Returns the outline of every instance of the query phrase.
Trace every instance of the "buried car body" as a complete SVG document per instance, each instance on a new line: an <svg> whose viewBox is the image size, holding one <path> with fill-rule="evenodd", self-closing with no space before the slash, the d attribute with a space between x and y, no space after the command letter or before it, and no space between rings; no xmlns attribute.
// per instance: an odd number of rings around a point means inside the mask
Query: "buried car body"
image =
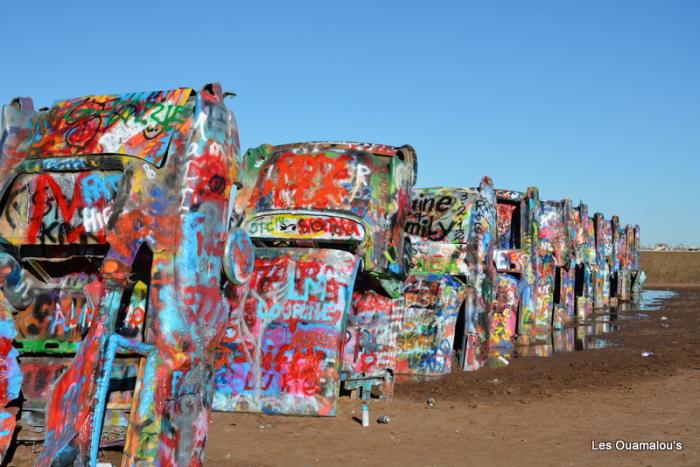
<svg viewBox="0 0 700 467"><path fill-rule="evenodd" d="M235 118L223 102L225 96L218 84L205 85L198 93L190 88L142 93L92 96L59 101L47 110L35 111L30 98L17 99L3 108L0 171L3 192L0 222L0 264L6 272L2 285L3 330L16 326L16 346L20 353L23 395L20 439L44 439L39 465L95 464L100 442L125 442L123 464L152 463L201 465L212 397L213 353L227 321L229 305L222 295L222 284L244 281L252 270L252 244L244 232L228 228L228 203L239 176L239 144Z"/></svg>
<svg viewBox="0 0 700 467"><path fill-rule="evenodd" d="M402 227L410 207L410 189L415 181L416 155L410 146L396 147L365 143L320 142L272 146L266 145L248 151L244 157L244 188L236 198L236 210L256 245L255 271L249 288L240 286L238 300L244 306L234 309L217 361L217 383L214 407L218 410L329 416L335 414L335 404L341 385L350 390L360 389L366 397L374 385L389 395L393 386L392 376L396 359L396 336L400 322L400 286L407 272L409 244L405 243Z"/></svg>

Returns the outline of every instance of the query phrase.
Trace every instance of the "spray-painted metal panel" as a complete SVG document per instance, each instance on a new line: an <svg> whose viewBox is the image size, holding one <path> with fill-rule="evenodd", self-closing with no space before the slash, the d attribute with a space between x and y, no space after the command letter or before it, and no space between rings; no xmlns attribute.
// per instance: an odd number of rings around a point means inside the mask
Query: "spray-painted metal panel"
<svg viewBox="0 0 700 467"><path fill-rule="evenodd" d="M496 278L494 297L489 318L489 347L495 347L512 346L517 324L517 314L520 301L520 279L510 274L503 273L499 273Z"/></svg>
<svg viewBox="0 0 700 467"><path fill-rule="evenodd" d="M340 352L358 263L358 257L344 251L291 248L260 248L256 250L255 269L248 286L237 287L232 297L242 305L233 309L217 358L215 410L257 412L329 416L335 415L342 356Z"/></svg>
<svg viewBox="0 0 700 467"><path fill-rule="evenodd" d="M157 166L162 165L173 135L181 131L191 117L191 109L186 103L191 94L191 89L182 88L176 90L87 97L65 100L55 102L48 112L42 114L33 134L18 150L25 151L28 158L47 158L85 156L100 154L121 154L138 157Z"/></svg>
<svg viewBox="0 0 700 467"><path fill-rule="evenodd" d="M383 397L391 397L393 393L393 376L397 365L397 338L402 320L403 300L393 299L377 292L371 291L355 291L345 333L343 368L343 379L348 390L377 386Z"/></svg>
<svg viewBox="0 0 700 467"><path fill-rule="evenodd" d="M432 376L446 374L452 370L453 350L457 320L466 294L466 285L454 276L440 273L413 273L404 282L403 291L405 303L401 328L398 338L398 360L396 370L396 374L406 374Z"/></svg>

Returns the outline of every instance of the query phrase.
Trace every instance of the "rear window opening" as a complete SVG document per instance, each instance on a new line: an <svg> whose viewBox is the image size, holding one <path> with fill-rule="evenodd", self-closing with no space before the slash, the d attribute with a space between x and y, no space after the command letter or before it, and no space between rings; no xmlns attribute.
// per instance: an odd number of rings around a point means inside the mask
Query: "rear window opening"
<svg viewBox="0 0 700 467"><path fill-rule="evenodd" d="M614 298L618 296L618 280L619 274L616 272L610 275L610 298Z"/></svg>
<svg viewBox="0 0 700 467"><path fill-rule="evenodd" d="M564 271L560 266L555 267L554 280L553 303L556 304L561 304L561 293L562 279L562 275Z"/></svg>
<svg viewBox="0 0 700 467"><path fill-rule="evenodd" d="M328 249L345 251L356 255L359 246L359 242L349 242L345 241L341 242L335 242L326 240L322 241L319 241L307 239L274 239L254 238L253 242L255 246L263 248L267 247L288 248L307 248Z"/></svg>
<svg viewBox="0 0 700 467"><path fill-rule="evenodd" d="M360 274L356 276L356 280L354 284L353 293L357 292L361 294L371 291L376 292L381 295L391 298L387 293L385 289L376 277L368 274Z"/></svg>
<svg viewBox="0 0 700 467"><path fill-rule="evenodd" d="M498 229L498 244L500 249L517 249L521 248L521 203L505 200L498 200L498 217L497 221Z"/></svg>
<svg viewBox="0 0 700 467"><path fill-rule="evenodd" d="M466 297L461 304L459 312L457 316L454 334L454 338L452 347L453 353L453 362L457 364L458 368L462 366L466 357L465 352L467 336L465 333L466 319L466 305L472 293L467 293ZM468 283L466 277L462 275L457 275L456 277L466 284ZM471 285L466 287L471 288Z"/></svg>
<svg viewBox="0 0 700 467"><path fill-rule="evenodd" d="M24 245L20 247L20 261L23 267L39 280L46 283L51 283L55 279L78 273L82 273L90 276L98 274L105 256L109 250L109 245L72 245Z"/></svg>
<svg viewBox="0 0 700 467"><path fill-rule="evenodd" d="M575 280L574 289L576 297L580 297L584 295L585 281L585 270L586 266L583 264L577 264L575 267Z"/></svg>
<svg viewBox="0 0 700 467"><path fill-rule="evenodd" d="M150 278L153 259L153 253L147 245L143 244L138 252L133 264L130 279L130 286L124 292L116 320L116 332L122 336L143 341L146 337L145 333L148 328L145 320L150 317L147 312L149 305Z"/></svg>
<svg viewBox="0 0 700 467"><path fill-rule="evenodd" d="M101 268L109 249L109 245L61 245L55 246L25 245L20 248L20 262L25 271L44 284L38 290L29 306L19 311L16 319L19 333L17 340L44 341L43 347L35 343L30 346L23 345L19 348L33 353L45 351L72 351L69 347L61 345L63 341L75 341L83 338L99 305L85 290L101 280ZM116 332L123 336L140 340L144 339L145 322L148 306L150 279L153 257L151 250L145 243L138 252L132 265L129 280L123 292L116 317ZM56 312L61 319L62 330L55 334L54 326L47 324ZM56 344L49 342L56 339Z"/></svg>

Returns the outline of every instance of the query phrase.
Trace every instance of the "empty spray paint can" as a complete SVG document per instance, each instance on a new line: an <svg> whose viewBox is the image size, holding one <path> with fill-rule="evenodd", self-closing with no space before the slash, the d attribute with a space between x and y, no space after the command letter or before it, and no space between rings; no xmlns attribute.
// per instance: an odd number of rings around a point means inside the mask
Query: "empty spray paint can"
<svg viewBox="0 0 700 467"><path fill-rule="evenodd" d="M377 419L377 423L384 424L389 424L391 420L390 417L385 415L386 416L381 416Z"/></svg>
<svg viewBox="0 0 700 467"><path fill-rule="evenodd" d="M369 425L369 413L368 406L367 404L363 402L362 406L361 415L362 426L364 427L368 427Z"/></svg>

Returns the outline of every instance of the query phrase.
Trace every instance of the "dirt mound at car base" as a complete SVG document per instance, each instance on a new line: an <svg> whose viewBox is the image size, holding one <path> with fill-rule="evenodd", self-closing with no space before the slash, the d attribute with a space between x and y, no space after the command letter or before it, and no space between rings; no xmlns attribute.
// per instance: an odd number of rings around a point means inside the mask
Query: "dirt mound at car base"
<svg viewBox="0 0 700 467"><path fill-rule="evenodd" d="M641 251L641 266L647 275L646 286L700 286L700 252L648 251Z"/></svg>

